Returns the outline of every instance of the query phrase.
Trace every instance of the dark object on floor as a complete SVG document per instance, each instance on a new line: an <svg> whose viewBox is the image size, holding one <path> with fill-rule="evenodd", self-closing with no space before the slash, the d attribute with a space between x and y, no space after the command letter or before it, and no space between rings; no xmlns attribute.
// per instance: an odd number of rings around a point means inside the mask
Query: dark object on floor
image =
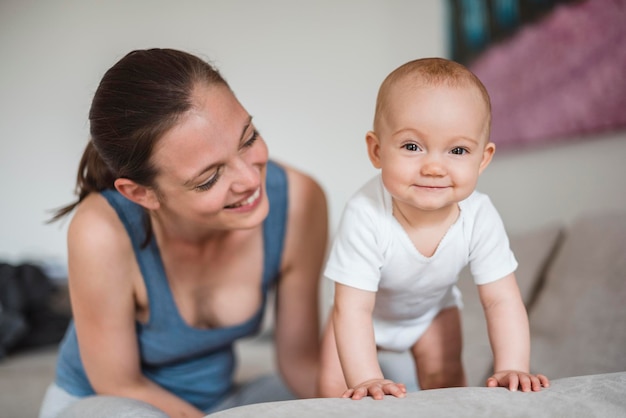
<svg viewBox="0 0 626 418"><path fill-rule="evenodd" d="M36 265L28 263L17 265L13 265L6 263L0 263L0 359L7 354L18 350L58 343L63 336L71 317L70 311L60 310L55 307L53 302L56 294L63 291Z"/></svg>

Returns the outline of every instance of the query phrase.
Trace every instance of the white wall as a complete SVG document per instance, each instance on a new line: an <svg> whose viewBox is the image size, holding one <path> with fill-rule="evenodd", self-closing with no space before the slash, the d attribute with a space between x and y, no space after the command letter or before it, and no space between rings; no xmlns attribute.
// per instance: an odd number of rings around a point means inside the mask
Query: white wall
<svg viewBox="0 0 626 418"><path fill-rule="evenodd" d="M589 140L543 149L530 150L523 152L497 152L491 164L483 173L479 182L479 190L489 194L501 214L505 224L510 232L518 232L538 227L550 223L568 224L577 217L590 213L599 213L605 211L626 210L626 164L624 160L626 153L626 131L593 135L585 138Z"/></svg>
<svg viewBox="0 0 626 418"><path fill-rule="evenodd" d="M317 178L328 193L332 229L336 226L345 200L374 171L367 160L363 137L370 127L377 88L386 74L401 63L419 56L446 56L445 15L444 1L381 0L303 1L282 0L110 1L66 1L4 0L0 1L0 221L0 260L16 261L31 257L63 263L66 255L65 234L67 223L44 225L50 210L72 201L77 164L88 136L87 114L92 95L104 71L132 48L171 47L190 51L213 61L225 76L268 142L273 157L293 164ZM626 194L622 185L626 172L620 158L626 154L626 142L624 136L539 152L498 156L481 181L481 189L492 194L511 230L542 224L551 219L568 219L588 207L626 207Z"/></svg>

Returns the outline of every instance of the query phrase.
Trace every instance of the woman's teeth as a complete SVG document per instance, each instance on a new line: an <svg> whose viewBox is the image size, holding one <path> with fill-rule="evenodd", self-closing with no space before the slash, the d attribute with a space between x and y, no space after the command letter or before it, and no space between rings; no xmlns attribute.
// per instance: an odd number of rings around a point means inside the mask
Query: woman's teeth
<svg viewBox="0 0 626 418"><path fill-rule="evenodd" d="M258 188L250 197L243 201L232 205L228 205L227 208L237 208L243 206L248 205L254 202L260 196L261 188Z"/></svg>

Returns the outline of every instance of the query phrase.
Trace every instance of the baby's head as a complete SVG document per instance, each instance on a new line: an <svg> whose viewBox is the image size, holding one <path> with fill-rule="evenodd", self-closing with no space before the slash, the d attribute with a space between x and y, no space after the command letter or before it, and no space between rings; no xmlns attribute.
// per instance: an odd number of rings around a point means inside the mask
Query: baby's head
<svg viewBox="0 0 626 418"><path fill-rule="evenodd" d="M491 104L488 92L480 80L466 67L456 62L441 58L424 58L411 61L402 65L389 74L382 83L378 93L374 118L374 132L380 135L386 124L390 123L395 109L394 105L398 99L399 95L410 94L417 89L432 88L443 88L462 89L474 91L477 95L477 103L481 103L484 119L484 143L488 142L489 138L491 119Z"/></svg>
<svg viewBox="0 0 626 418"><path fill-rule="evenodd" d="M456 203L468 197L476 187L479 176L489 163L495 151L495 146L489 139L491 108L488 92L478 78L464 66L449 60L438 58L426 58L409 62L394 70L383 82L379 91L374 122L374 131L367 132L366 139L369 158L375 168L381 169L382 181L394 200L394 204L398 207L432 210L454 208Z"/></svg>

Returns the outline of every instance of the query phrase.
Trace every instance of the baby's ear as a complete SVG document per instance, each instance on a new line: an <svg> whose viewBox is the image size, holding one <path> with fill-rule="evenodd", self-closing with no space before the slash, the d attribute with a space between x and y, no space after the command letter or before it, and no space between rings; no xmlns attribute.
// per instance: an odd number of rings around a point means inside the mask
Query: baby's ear
<svg viewBox="0 0 626 418"><path fill-rule="evenodd" d="M380 141L378 137L374 131L368 131L366 135L366 140L368 155L370 160L372 164L375 168L379 169L381 168L380 153Z"/></svg>
<svg viewBox="0 0 626 418"><path fill-rule="evenodd" d="M486 167L488 166L492 159L495 152L496 146L493 142L488 142L483 151L482 161L481 162L479 168L479 174L483 172Z"/></svg>
<svg viewBox="0 0 626 418"><path fill-rule="evenodd" d="M136 203L149 210L155 210L159 208L160 204L155 191L151 188L137 184L137 183L129 179L123 178L119 178L115 180L114 185L118 192L128 199L135 203Z"/></svg>

